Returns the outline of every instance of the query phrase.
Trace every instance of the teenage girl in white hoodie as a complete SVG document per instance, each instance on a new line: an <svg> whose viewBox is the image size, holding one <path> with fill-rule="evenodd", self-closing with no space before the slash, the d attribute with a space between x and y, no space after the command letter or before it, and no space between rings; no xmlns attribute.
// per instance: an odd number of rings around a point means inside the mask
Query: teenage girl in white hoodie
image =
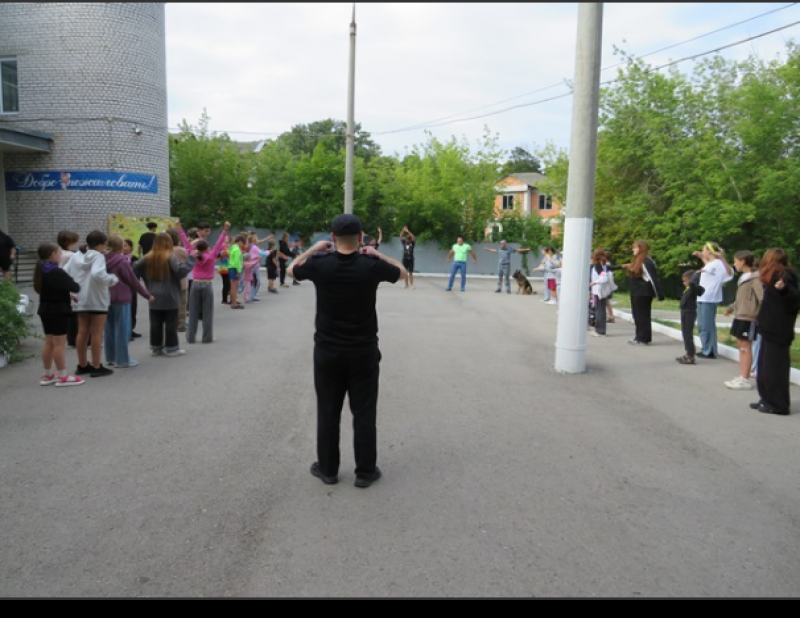
<svg viewBox="0 0 800 618"><path fill-rule="evenodd" d="M76 346L78 357L78 365L75 375L88 374L92 377L100 377L112 374L113 370L103 366L101 358L105 324L110 303L110 296L108 288L118 283L117 275L107 273L105 256L107 235L101 231L95 230L86 235L86 243L72 257L64 269L80 286L77 302L72 302L72 308L78 319L78 334L76 340ZM87 359L88 341L91 335L91 366Z"/></svg>

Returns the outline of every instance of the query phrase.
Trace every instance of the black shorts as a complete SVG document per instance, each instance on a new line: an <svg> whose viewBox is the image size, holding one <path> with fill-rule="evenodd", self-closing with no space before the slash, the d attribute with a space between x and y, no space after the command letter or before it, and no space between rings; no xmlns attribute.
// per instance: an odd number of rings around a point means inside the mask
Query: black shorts
<svg viewBox="0 0 800 618"><path fill-rule="evenodd" d="M8 258L0 258L0 270L6 272L10 270L11 270L12 261Z"/></svg>
<svg viewBox="0 0 800 618"><path fill-rule="evenodd" d="M46 335L58 336L67 335L71 316L69 315L40 315L44 333Z"/></svg>
<svg viewBox="0 0 800 618"><path fill-rule="evenodd" d="M267 275L268 279L272 280L278 278L278 269L274 267L267 267Z"/></svg>
<svg viewBox="0 0 800 618"><path fill-rule="evenodd" d="M750 341L754 341L756 337L756 323L752 321L734 319L730 328L730 335L739 340Z"/></svg>
<svg viewBox="0 0 800 618"><path fill-rule="evenodd" d="M402 263L403 267L407 270L409 274L413 273L414 267L414 258L403 258Z"/></svg>

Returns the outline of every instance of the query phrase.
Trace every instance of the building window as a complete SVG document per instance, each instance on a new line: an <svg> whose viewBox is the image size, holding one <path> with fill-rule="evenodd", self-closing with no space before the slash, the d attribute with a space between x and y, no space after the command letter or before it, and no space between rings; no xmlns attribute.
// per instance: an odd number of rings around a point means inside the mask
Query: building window
<svg viewBox="0 0 800 618"><path fill-rule="evenodd" d="M16 58L6 57L0 57L0 82L2 85L2 95L0 98L0 114L5 113L13 113L19 111L17 71L17 63Z"/></svg>
<svg viewBox="0 0 800 618"><path fill-rule="evenodd" d="M539 199L538 210L552 210L553 207L552 202L552 196L539 195Z"/></svg>
<svg viewBox="0 0 800 618"><path fill-rule="evenodd" d="M502 195L502 210L514 210L514 195Z"/></svg>

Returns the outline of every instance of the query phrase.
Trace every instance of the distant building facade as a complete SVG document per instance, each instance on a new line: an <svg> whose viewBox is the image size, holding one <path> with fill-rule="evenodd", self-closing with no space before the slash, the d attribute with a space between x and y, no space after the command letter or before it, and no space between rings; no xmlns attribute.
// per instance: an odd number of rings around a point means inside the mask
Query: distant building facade
<svg viewBox="0 0 800 618"><path fill-rule="evenodd" d="M501 219L505 213L515 212L524 216L535 216L547 222L551 227L551 236L560 236L560 229L562 210L561 204L540 190L539 186L546 177L542 174L533 172L531 173L520 173L507 176L500 180L495 187L496 194L494 209L494 216L496 220ZM492 228L499 224L495 224L487 226L487 235L491 233Z"/></svg>
<svg viewBox="0 0 800 618"><path fill-rule="evenodd" d="M54 241L60 229L76 231L82 239L93 229L108 230L108 214L167 217L170 213L167 120L165 3L0 3L0 72L2 79L0 110L0 224L26 251L33 251L44 240Z"/></svg>

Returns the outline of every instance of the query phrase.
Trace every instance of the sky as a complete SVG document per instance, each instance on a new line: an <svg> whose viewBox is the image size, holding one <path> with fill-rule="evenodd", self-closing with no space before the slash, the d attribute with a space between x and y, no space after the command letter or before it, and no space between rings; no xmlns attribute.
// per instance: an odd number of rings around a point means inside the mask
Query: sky
<svg viewBox="0 0 800 618"><path fill-rule="evenodd" d="M196 127L205 109L211 131L245 143L274 138L296 126L330 118L347 121L351 39L350 25L355 5L356 36L355 57L354 118L386 154L400 156L430 139L466 141L476 152L486 132L496 135L500 148L507 152L518 146L533 154L549 144L569 152L573 102L568 84L574 79L579 3L166 3L168 122L172 132L184 121ZM690 75L697 63L718 48L721 57L738 61L753 56L765 61L785 59L787 41L800 42L800 3L602 3L602 82L616 78L622 58L613 51L620 48L654 68L678 60L677 68Z"/></svg>

